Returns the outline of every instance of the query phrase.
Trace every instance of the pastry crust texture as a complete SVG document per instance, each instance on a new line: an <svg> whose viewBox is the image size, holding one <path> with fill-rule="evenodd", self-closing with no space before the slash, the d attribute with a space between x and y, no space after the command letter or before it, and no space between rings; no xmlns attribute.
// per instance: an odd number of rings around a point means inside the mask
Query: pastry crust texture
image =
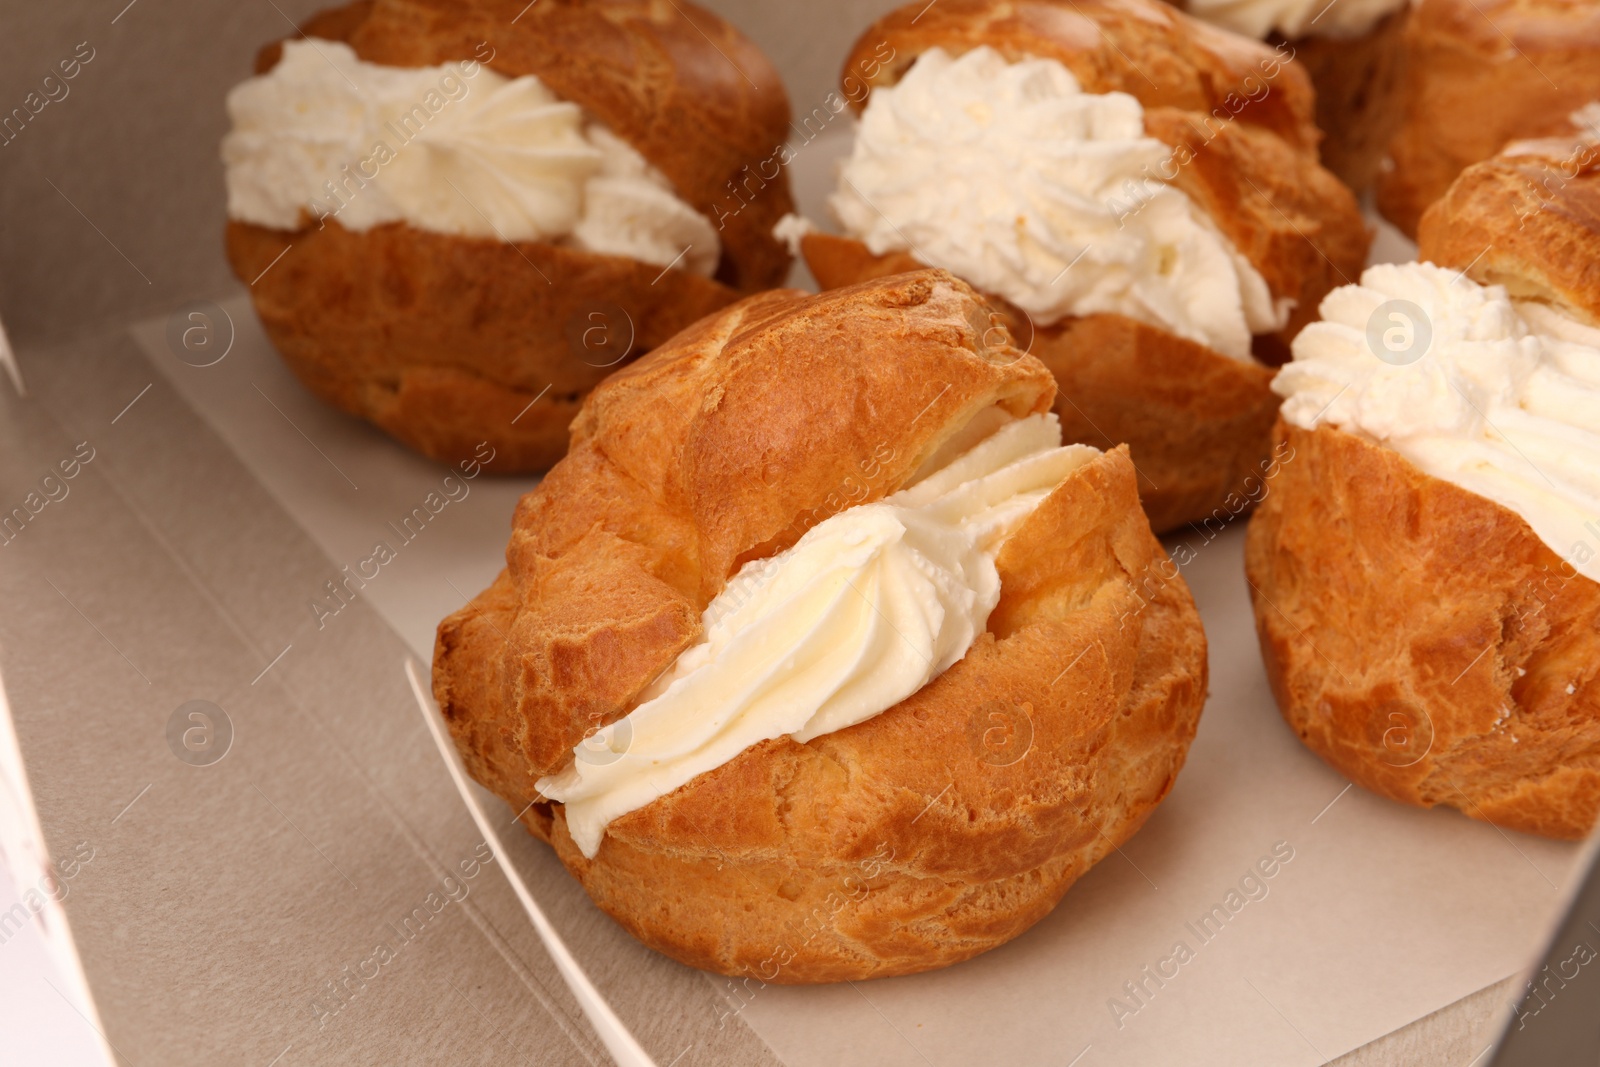
<svg viewBox="0 0 1600 1067"><path fill-rule="evenodd" d="M793 206L785 174L741 194L738 212L727 211L727 184L787 137L788 101L776 71L755 46L724 21L686 1L675 8L634 0L542 3L526 10L509 0L364 0L314 16L303 28L309 36L344 41L366 62L413 68L475 58L484 43L494 50L487 67L509 78L532 74L625 140L671 180L679 196L719 226L724 258L714 278L541 241L506 242L427 232L401 223L353 233L332 220L290 232L229 220L225 246L235 274L248 284L264 329L297 375L326 401L374 423L419 451L449 463L466 458L485 440L496 449L494 474L544 470L564 453L569 423L589 390L625 360L660 343L705 314L784 280L790 257L770 229ZM262 49L256 72L270 71L282 51L279 42Z"/></svg>
<svg viewBox="0 0 1600 1067"><path fill-rule="evenodd" d="M1600 587L1547 547L1520 516L1493 501L1422 472L1397 453L1330 426L1308 431L1279 422L1277 433L1293 449L1248 530L1246 562L1262 649L1280 709L1307 745L1352 780L1394 799L1421 805L1448 804L1500 826L1573 839L1588 834L1600 812ZM1420 256L1592 324L1600 323L1600 171L1563 141L1512 146L1507 153L1469 168L1422 219Z"/></svg>
<svg viewBox="0 0 1600 1067"><path fill-rule="evenodd" d="M1482 285L1504 285L1513 298L1540 301L1588 325L1600 325L1600 143L1558 139L1513 143L1502 154L1465 169L1446 194L1423 214L1418 233L1420 258L1465 272Z"/></svg>
<svg viewBox="0 0 1600 1067"><path fill-rule="evenodd" d="M1406 70L1402 122L1389 147L1391 164L1379 173L1376 201L1382 214L1408 235L1415 235L1423 211L1446 192L1462 169L1495 155L1512 140L1539 138L1566 131L1571 112L1600 98L1600 6L1589 0L1417 0L1406 31Z"/></svg>
<svg viewBox="0 0 1600 1067"><path fill-rule="evenodd" d="M1422 806L1445 804L1499 826L1554 837L1586 836L1600 812L1600 585L1578 573L1538 538L1522 518L1493 501L1422 472L1396 453L1331 426L1309 431L1281 423L1276 433L1292 448L1269 495L1250 519L1245 558L1260 642L1274 694L1287 722L1310 748L1352 781L1393 799Z"/></svg>
<svg viewBox="0 0 1600 1067"><path fill-rule="evenodd" d="M1057 59L1069 68L1088 92L1128 92L1145 106L1147 133L1175 149L1176 186L1196 201L1265 279L1274 297L1296 302L1285 330L1255 339L1259 362L1244 362L1123 315L1098 313L1043 326L991 294L1023 346L1054 372L1060 385L1056 406L1067 439L1106 448L1127 442L1138 472L1141 499L1156 532L1238 514L1233 505L1268 466L1269 438L1278 403L1269 386L1276 365L1329 290L1357 279L1371 240L1351 191L1318 162L1311 87L1305 72L1260 43L1210 27L1154 0L1038 0L1006 5L983 0L943 0L917 19L920 3L895 11L864 32L845 66L846 80L865 68L884 40L894 48L894 62L881 65L873 84L891 85L922 52L937 45L956 55L986 43L1010 59L1028 55ZM808 265L822 287L845 285L922 265L908 252L876 256L854 238L811 234L801 244Z"/></svg>
<svg viewBox="0 0 1600 1067"><path fill-rule="evenodd" d="M1295 60L1308 72L1316 93L1316 121L1324 136L1319 152L1323 165L1359 194L1373 183L1401 119L1405 61L1405 32L1410 10L1409 3L1380 20L1365 34L1350 38L1310 36L1288 42L1295 51Z"/></svg>
<svg viewBox="0 0 1600 1067"><path fill-rule="evenodd" d="M700 322L595 389L573 426L572 451L518 507L505 570L490 588L439 625L433 689L472 774L515 808L605 911L646 944L692 966L767 982L811 983L915 973L967 959L1014 937L1040 919L1093 863L1131 836L1173 785L1207 693L1205 639L1190 595L1141 514L1126 449L1105 453L1073 472L1005 543L997 559L1002 599L966 656L907 700L860 724L800 744L786 737L764 742L611 824L594 860L584 859L567 832L562 806L538 798L534 781L571 763L575 744L633 709L642 690L700 636L700 614L742 563L776 554L832 513L891 494L976 415L997 405L1017 417L1049 409L1055 387L1046 368L1014 347L971 288L945 272L920 270L814 296L784 290L757 295Z"/></svg>
<svg viewBox="0 0 1600 1067"><path fill-rule="evenodd" d="M1404 65L1404 30L1409 10L1409 2L1360 35L1346 37L1313 35L1289 40L1274 32L1265 39L1269 47L1291 49L1288 54L1308 75L1315 93L1315 124L1321 130L1320 158L1324 166L1358 194L1371 185L1401 115L1399 103ZM1189 0L1166 0L1185 13L1190 10Z"/></svg>

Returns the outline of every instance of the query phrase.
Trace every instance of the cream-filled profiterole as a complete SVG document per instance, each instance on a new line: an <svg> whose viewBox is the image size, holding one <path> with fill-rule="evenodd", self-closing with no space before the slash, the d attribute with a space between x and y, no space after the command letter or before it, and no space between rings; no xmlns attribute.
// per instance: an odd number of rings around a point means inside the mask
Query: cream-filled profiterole
<svg viewBox="0 0 1600 1067"><path fill-rule="evenodd" d="M759 50L723 20L696 9L693 37L679 33L685 13L635 0L548 5L508 14L496 0L373 0L323 12L307 22L302 36L264 48L255 73L227 97L231 127L222 144L228 194L227 253L273 343L308 388L429 456L452 463L473 457L494 474L547 468L567 448L567 429L589 388L695 319L784 278L790 258L770 228L791 206L785 175L768 182L734 213L718 212L719 199L747 161L784 136L789 113L781 82ZM670 131L658 118L673 108L684 118Z"/></svg>
<svg viewBox="0 0 1600 1067"><path fill-rule="evenodd" d="M967 959L1015 937L1048 913L1080 875L1138 828L1174 783L1206 694L1205 640L1183 579L1158 570L1168 561L1140 508L1127 450L1060 444L1050 373L991 322L976 291L946 272L923 269L812 296L786 290L755 296L694 327L596 388L575 425L574 448L518 506L503 574L438 628L433 689L469 770L553 850L599 906L645 943L693 966L780 983L843 981L923 971ZM797 924L844 884L852 897L815 936L794 937Z"/></svg>
<svg viewBox="0 0 1600 1067"><path fill-rule="evenodd" d="M950 270L985 292L1028 349L1053 370L1062 389L1056 407L1067 440L1102 447L1129 443L1147 513L1158 532L1191 523L1221 525L1250 508L1262 493L1276 402L1269 388L1273 368L1326 291L1359 271L1369 240L1353 197L1317 160L1311 90L1303 72L1262 44L1211 28L1153 0L1061 2L1057 21L1023 17L1003 2L956 0L921 13L916 4L892 13L867 30L846 62L847 83L872 70L853 144L828 203L839 233L787 218L777 232L799 249L825 288L928 263ZM1095 32L1070 32L1087 20Z"/></svg>
<svg viewBox="0 0 1600 1067"><path fill-rule="evenodd" d="M1323 320L1303 330L1274 386L1285 397L1277 437L1286 457L1272 494L1253 518L1247 535L1247 570L1268 676L1285 718L1307 745L1352 780L1396 800L1427 806L1443 804L1504 827L1557 837L1584 837L1600 815L1600 293L1591 270L1600 253L1600 171L1568 172L1564 142L1519 145L1467 170L1421 220L1421 263L1375 266L1322 301Z"/></svg>

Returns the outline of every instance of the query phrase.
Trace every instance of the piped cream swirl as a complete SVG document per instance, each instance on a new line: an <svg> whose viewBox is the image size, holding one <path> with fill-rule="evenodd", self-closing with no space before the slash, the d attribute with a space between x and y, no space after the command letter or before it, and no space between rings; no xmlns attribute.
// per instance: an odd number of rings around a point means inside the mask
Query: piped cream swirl
<svg viewBox="0 0 1600 1067"><path fill-rule="evenodd" d="M862 722L909 697L965 655L1000 598L1000 579L993 560L1005 540L1069 473L1099 453L1086 445L1060 446L1060 427L1053 413L1009 421L986 439L892 497L847 509L817 525L784 553L744 566L703 612L703 641L685 651L632 712L577 747L572 767L537 783L542 794L564 804L568 829L585 856L595 856L609 822L664 795L764 740L786 736L802 742Z"/></svg>
<svg viewBox="0 0 1600 1067"><path fill-rule="evenodd" d="M897 85L873 90L830 206L844 228L876 254L908 250L924 262L950 270L982 290L1000 295L1046 326L1070 315L1120 313L1241 359L1250 359L1252 334L1275 332L1287 322L1288 301L1275 303L1263 277L1188 195L1157 177L1171 160L1172 149L1145 133L1143 107L1131 94L1086 94L1068 68L1055 59L1027 58L1011 63L987 45L953 58L938 47L921 54Z"/></svg>
<svg viewBox="0 0 1600 1067"><path fill-rule="evenodd" d="M227 99L233 127L222 143L231 218L284 230L331 218L355 232L398 221L439 233L512 241L564 239L585 250L626 256L662 266L675 263L704 276L715 271L721 246L712 224L676 195L670 182L631 147L530 76L509 79L470 61L416 69L364 63L345 43L307 40L286 42L281 60L271 71L234 87Z"/></svg>
<svg viewBox="0 0 1600 1067"><path fill-rule="evenodd" d="M1277 375L1272 388L1286 399L1281 411L1286 420L1307 430L1326 423L1389 447L1425 472L1502 504L1522 517L1546 545L1586 576L1600 582L1600 332L1545 305L1511 300L1502 286L1483 287L1458 273L1427 263L1371 266L1358 284L1335 289L1321 304L1322 321L1309 325L1293 342L1294 359Z"/></svg>

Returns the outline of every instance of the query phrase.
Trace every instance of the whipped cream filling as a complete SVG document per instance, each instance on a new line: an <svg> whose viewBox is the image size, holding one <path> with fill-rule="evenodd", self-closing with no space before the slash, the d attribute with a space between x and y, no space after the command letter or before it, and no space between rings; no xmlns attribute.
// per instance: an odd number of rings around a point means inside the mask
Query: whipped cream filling
<svg viewBox="0 0 1600 1067"><path fill-rule="evenodd" d="M923 262L950 270L982 290L1000 295L1046 326L1068 316L1117 312L1213 348L1233 358L1249 359L1252 334L1276 332L1288 322L1288 301L1275 303L1264 279L1199 206L1181 190L1149 175L1170 166L1171 148L1145 134L1143 108L1127 93L1086 94L1068 68L1054 59L1026 58L1012 64L985 45L954 58L938 47L921 54L897 85L875 89L863 112L852 155L844 164L830 206L844 229L876 254L907 250Z"/></svg>
<svg viewBox="0 0 1600 1067"><path fill-rule="evenodd" d="M1100 453L1086 445L1063 446L1055 414L1009 419L986 438L883 501L854 506L820 523L782 554L746 564L703 612L703 637L648 689L634 711L576 746L572 767L536 783L543 795L564 804L568 829L584 856L594 857L610 821L655 800L764 740L785 736L803 742L869 719L912 695L964 656L1001 597L994 559L1004 541L1068 474Z"/></svg>
<svg viewBox="0 0 1600 1067"><path fill-rule="evenodd" d="M1190 15L1217 26L1252 38L1263 39L1273 32L1290 39L1310 37L1352 37L1366 34L1383 18L1405 6L1408 0L1188 0L1186 8Z"/></svg>
<svg viewBox="0 0 1600 1067"><path fill-rule="evenodd" d="M230 218L285 230L330 219L355 232L398 221L438 233L511 241L564 240L578 248L711 275L720 259L720 242L711 222L678 197L668 179L627 144L530 76L509 79L471 61L424 68L398 68L364 62L344 43L306 39L286 43L278 66L233 88L226 101L233 127L222 142Z"/></svg>
<svg viewBox="0 0 1600 1067"><path fill-rule="evenodd" d="M1425 472L1497 502L1521 516L1545 543L1583 575L1600 582L1600 331L1540 303L1511 300L1503 286L1481 286L1460 274L1428 263L1371 266L1358 284L1335 289L1321 304L1322 321L1310 324L1292 343L1294 359L1277 375L1272 388L1286 399L1281 411L1287 421L1309 430L1325 422L1390 448Z"/></svg>

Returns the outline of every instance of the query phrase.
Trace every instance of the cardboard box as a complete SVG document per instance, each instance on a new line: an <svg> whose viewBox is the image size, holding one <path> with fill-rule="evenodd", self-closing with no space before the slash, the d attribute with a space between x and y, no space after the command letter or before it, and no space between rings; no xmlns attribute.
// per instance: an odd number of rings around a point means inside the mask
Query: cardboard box
<svg viewBox="0 0 1600 1067"><path fill-rule="evenodd" d="M479 478L412 537L394 527L448 472L310 398L276 359L221 256L223 92L247 74L254 51L319 5L134 1L97 8L13 5L0 46L0 111L24 100L45 73L78 56L70 88L0 148L0 311L9 325L26 393L0 382L0 507L29 513L0 543L0 669L13 732L0 735L4 847L26 919L45 930L61 961L60 980L111 1059L130 1064L603 1063L606 1057L485 849L430 744L401 672L407 656L428 660L434 622L484 585L499 568L513 501L532 482ZM1083 879L1037 929L977 961L924 976L821 988L781 988L699 974L644 949L598 912L542 845L513 832L513 858L590 975L661 1067L733 1064L1197 1064L1466 1063L1488 1044L1515 974L1539 948L1569 877L1573 847L1498 831L1450 812L1403 809L1347 784L1298 744L1277 715L1262 674L1240 568L1241 530L1196 535L1186 576L1202 608L1212 647L1212 697L1178 787L1142 832ZM783 69L797 114L824 100L848 43L886 4L756 5L712 4L752 33ZM792 172L808 213L822 219L831 161L849 142L846 127L802 147ZM328 587L379 538L396 545L396 559L354 596L328 601ZM228 347L218 363L196 368L173 345L198 314ZM1275 876L1241 887L1244 876L1275 855ZM1220 903L1227 922L1194 925Z"/></svg>

